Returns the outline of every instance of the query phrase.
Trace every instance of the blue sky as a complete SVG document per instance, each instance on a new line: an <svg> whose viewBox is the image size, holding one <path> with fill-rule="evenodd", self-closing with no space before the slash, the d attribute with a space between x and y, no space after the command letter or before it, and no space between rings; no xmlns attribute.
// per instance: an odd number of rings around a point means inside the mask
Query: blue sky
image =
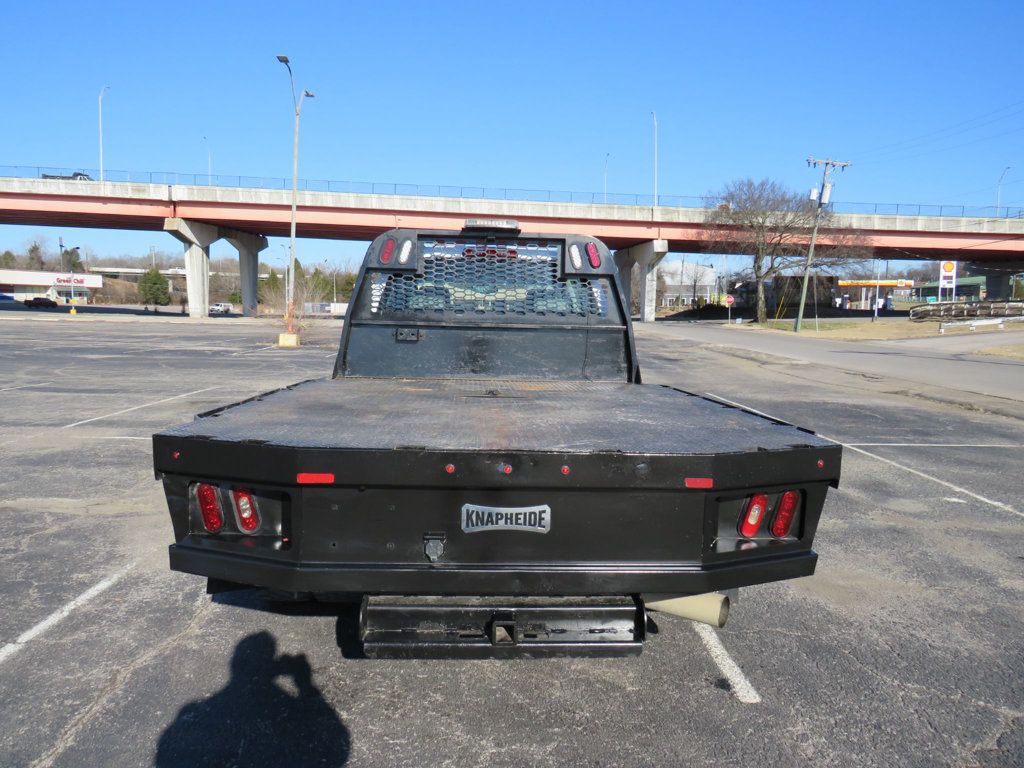
<svg viewBox="0 0 1024 768"><path fill-rule="evenodd" d="M609 191L649 193L652 186L652 109L659 121L659 192L700 196L737 177L770 177L802 190L818 179L803 161L810 154L848 159L855 165L836 179L835 201L994 205L997 179L1007 165L1001 203L1024 206L1024 44L1024 4L1017 2L928 3L706 3L663 2L367 3L19 3L6 6L0 61L0 164L95 168L98 164L97 95L104 84L105 167L115 169L206 173L208 147L214 174L289 177L293 120L287 74L274 55L290 55L299 86L317 94L303 109L300 177L321 179L600 191L607 152ZM0 248L19 248L36 233L90 247L100 256L179 249L168 234L0 226ZM302 261L341 260L361 252L362 245L300 240Z"/></svg>

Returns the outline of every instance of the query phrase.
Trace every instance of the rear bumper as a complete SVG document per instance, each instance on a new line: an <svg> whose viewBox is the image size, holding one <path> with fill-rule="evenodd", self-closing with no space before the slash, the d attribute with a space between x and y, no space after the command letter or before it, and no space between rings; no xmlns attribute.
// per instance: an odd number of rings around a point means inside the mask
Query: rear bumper
<svg viewBox="0 0 1024 768"><path fill-rule="evenodd" d="M448 564L411 566L281 562L253 556L206 551L178 544L170 545L170 565L172 570L243 584L289 592L342 592L372 594L427 595L618 595L648 593L694 594L735 588L811 575L815 569L818 554L810 550L754 560L706 565L636 565L628 563L594 566L463 566Z"/></svg>

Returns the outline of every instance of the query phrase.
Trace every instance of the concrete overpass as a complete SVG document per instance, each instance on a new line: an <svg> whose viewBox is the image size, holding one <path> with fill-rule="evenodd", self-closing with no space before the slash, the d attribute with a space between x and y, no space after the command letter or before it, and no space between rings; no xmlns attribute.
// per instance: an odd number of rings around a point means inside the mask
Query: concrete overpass
<svg viewBox="0 0 1024 768"><path fill-rule="evenodd" d="M290 190L55 179L0 178L0 223L166 231L181 241L185 250L190 314L203 317L207 311L209 245L226 238L239 252L244 310L255 313L257 254L266 247L266 236L288 236L291 195ZM365 241L392 227L460 229L466 218L495 217L518 219L525 231L544 233L579 232L597 236L617 251L616 260L623 271L638 263L643 279L640 289L643 320L654 319L656 281L654 267L669 252L701 252L709 239L705 208L485 199L304 191L298 194L298 236ZM951 259L981 264L1005 262L1024 264L1024 219L1017 217L987 218L983 217L837 213L835 231L857 231L880 259ZM821 238L827 243L830 232L824 231Z"/></svg>

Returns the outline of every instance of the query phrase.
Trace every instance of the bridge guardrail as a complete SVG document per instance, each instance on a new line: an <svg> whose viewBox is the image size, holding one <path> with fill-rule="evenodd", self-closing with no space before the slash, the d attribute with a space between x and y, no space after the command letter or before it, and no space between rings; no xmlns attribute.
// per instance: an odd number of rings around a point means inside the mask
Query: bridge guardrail
<svg viewBox="0 0 1024 768"><path fill-rule="evenodd" d="M1004 301L940 302L916 305L909 309L909 320L916 322L937 320L943 323L955 320L967 320L983 318L1024 318L1024 301L1011 301Z"/></svg>
<svg viewBox="0 0 1024 768"><path fill-rule="evenodd" d="M584 192L489 187L298 179L298 188L303 191L437 197L555 203L599 204L649 207L655 204L654 195L622 193ZM828 206L833 213L998 219L1024 218L1024 208L999 206L935 205L898 203L883 203L835 202ZM286 190L291 188L291 178L148 171L104 170L104 181L154 184ZM56 178L86 182L99 180L99 172L95 169L34 166L0 166L0 177L21 178ZM720 202L717 198L706 196L657 195L657 207L682 208L712 208Z"/></svg>

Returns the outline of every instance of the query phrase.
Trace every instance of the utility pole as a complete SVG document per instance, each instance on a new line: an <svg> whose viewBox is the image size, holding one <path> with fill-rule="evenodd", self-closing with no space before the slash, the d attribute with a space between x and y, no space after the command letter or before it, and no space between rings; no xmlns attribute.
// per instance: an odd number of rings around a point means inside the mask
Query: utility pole
<svg viewBox="0 0 1024 768"><path fill-rule="evenodd" d="M794 332L800 332L805 304L811 265L812 265L821 211L829 202L831 190L829 176L833 168L839 168L843 170L852 163L830 159L819 159L809 156L806 161L809 167L824 166L823 175L820 189L811 189L810 200L816 203L812 231L803 273L800 301L794 327Z"/></svg>

